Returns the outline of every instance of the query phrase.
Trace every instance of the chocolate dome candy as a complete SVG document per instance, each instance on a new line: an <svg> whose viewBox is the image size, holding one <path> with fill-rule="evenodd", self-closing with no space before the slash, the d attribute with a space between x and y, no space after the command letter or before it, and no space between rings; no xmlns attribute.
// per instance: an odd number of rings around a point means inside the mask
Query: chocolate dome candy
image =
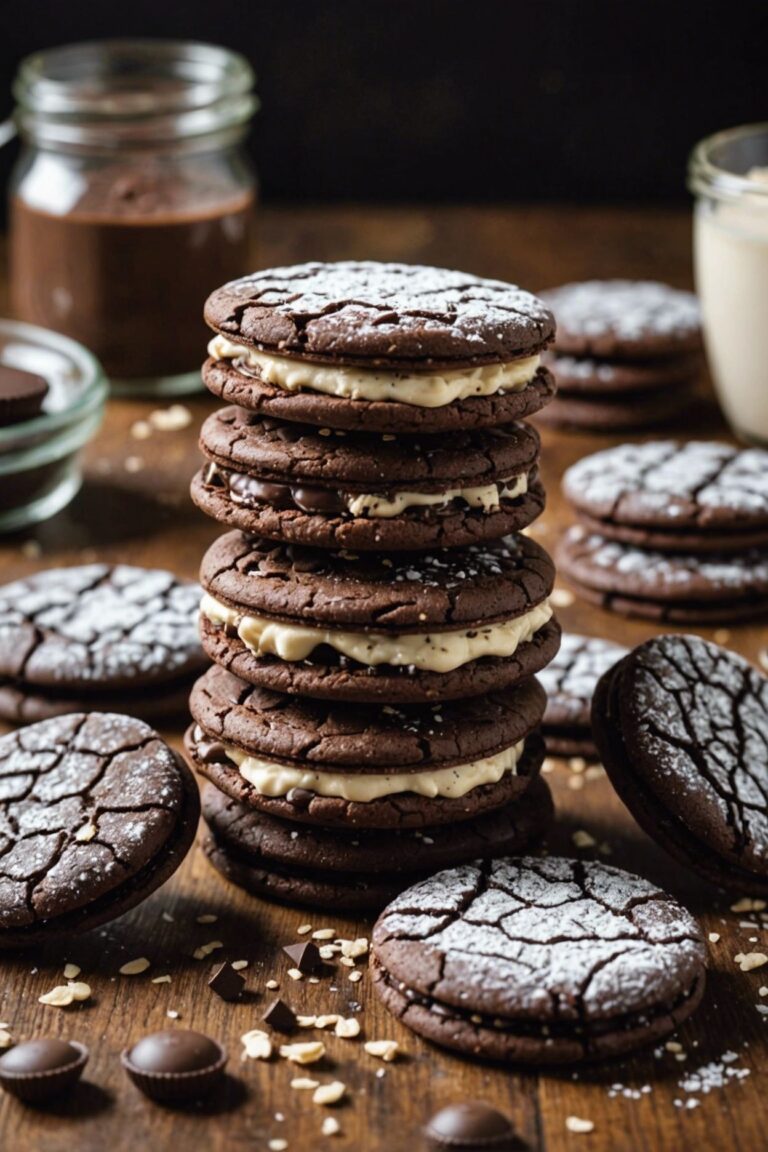
<svg viewBox="0 0 768 1152"><path fill-rule="evenodd" d="M228 1058L226 1050L218 1043L205 1035L189 1030L168 1030L145 1036L122 1053L121 1061L132 1081L146 1096L163 1103L178 1104L194 1101L211 1091L221 1078Z"/></svg>
<svg viewBox="0 0 768 1152"><path fill-rule="evenodd" d="M88 1049L80 1043L48 1037L35 1039L15 1046L0 1057L0 1085L9 1093L28 1103L44 1102L74 1085L81 1075L88 1059Z"/></svg>
<svg viewBox="0 0 768 1152"><path fill-rule="evenodd" d="M510 1152L521 1147L516 1138L512 1123L503 1113L490 1105L479 1101L467 1101L449 1105L434 1115L424 1129L427 1147L437 1152L453 1149L468 1152Z"/></svg>

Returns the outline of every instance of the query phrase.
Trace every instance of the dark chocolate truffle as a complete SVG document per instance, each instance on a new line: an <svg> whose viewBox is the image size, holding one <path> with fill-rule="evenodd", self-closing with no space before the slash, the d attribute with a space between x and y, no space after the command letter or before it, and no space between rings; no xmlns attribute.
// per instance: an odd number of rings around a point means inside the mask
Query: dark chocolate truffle
<svg viewBox="0 0 768 1152"><path fill-rule="evenodd" d="M122 1063L131 1079L144 1094L158 1101L171 1104L192 1102L210 1091L222 1076L227 1060L227 1052L220 1044L205 1035L189 1030L168 1030L145 1036L121 1055Z"/></svg>
<svg viewBox="0 0 768 1152"><path fill-rule="evenodd" d="M88 1050L81 1044L50 1037L44 1037L16 1045L0 1057L0 1084L8 1092L29 1103L42 1102L59 1094L74 1084L80 1076L88 1059Z"/></svg>

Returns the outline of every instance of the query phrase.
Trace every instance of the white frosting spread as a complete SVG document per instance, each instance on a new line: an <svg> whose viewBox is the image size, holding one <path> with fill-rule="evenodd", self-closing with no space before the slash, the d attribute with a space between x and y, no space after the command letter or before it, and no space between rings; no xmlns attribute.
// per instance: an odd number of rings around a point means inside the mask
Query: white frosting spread
<svg viewBox="0 0 768 1152"><path fill-rule="evenodd" d="M209 342L208 351L213 359L234 361L235 365L255 370L264 382L291 392L308 390L353 400L392 401L428 408L442 407L455 401L477 396L487 396L507 392L521 391L535 376L540 364L539 354L508 362L438 372L400 373L395 371L318 363L269 354L218 335Z"/></svg>
<svg viewBox="0 0 768 1152"><path fill-rule="evenodd" d="M349 497L346 502L349 512L355 517L391 518L400 514L409 507L420 506L432 506L446 504L455 499L462 498L471 508L479 508L486 513L499 510L501 499L513 499L528 492L528 476L524 474L502 483L465 488L460 487L448 489L440 493L427 493L410 491L396 492L390 498L384 495L364 494Z"/></svg>
<svg viewBox="0 0 768 1152"><path fill-rule="evenodd" d="M506 773L515 773L524 748L524 740L494 755L464 764L422 772L375 774L317 772L310 769L289 766L252 755L243 750L230 746L225 747L226 755L238 768L243 778L262 795L273 797L285 796L291 789L305 789L322 796L338 798L355 802L369 802L381 797L408 792L431 798L437 797L460 798L473 789L484 784L497 783Z"/></svg>
<svg viewBox="0 0 768 1152"><path fill-rule="evenodd" d="M419 670L445 673L484 656L511 657L520 645L529 641L552 617L552 608L546 599L524 614L504 622L447 632L388 634L330 629L285 623L239 612L205 594L201 603L201 614L212 623L235 628L243 644L256 655L272 654L290 662L305 660L316 647L325 644L358 663L372 665L411 666Z"/></svg>

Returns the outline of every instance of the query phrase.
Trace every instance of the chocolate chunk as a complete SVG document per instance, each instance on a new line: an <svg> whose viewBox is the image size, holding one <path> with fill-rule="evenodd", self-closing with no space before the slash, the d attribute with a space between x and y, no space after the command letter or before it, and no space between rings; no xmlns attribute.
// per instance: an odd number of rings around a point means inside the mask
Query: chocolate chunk
<svg viewBox="0 0 768 1152"><path fill-rule="evenodd" d="M47 380L41 376L0 363L0 427L24 421L32 418L40 413L49 388Z"/></svg>
<svg viewBox="0 0 768 1152"><path fill-rule="evenodd" d="M145 1095L160 1102L172 1104L191 1102L210 1092L222 1077L227 1060L227 1052L219 1043L200 1033L188 1030L168 1030L146 1036L122 1053L121 1061L130 1078Z"/></svg>
<svg viewBox="0 0 768 1152"><path fill-rule="evenodd" d="M507 1116L492 1106L480 1101L467 1101L447 1106L434 1115L425 1127L424 1132L429 1148L437 1152L454 1149L463 1152L511 1152L521 1146L516 1138L513 1126Z"/></svg>
<svg viewBox="0 0 768 1152"><path fill-rule="evenodd" d="M297 969L304 974L321 974L325 968L318 948L313 942L307 941L292 945L284 946L283 951L290 958Z"/></svg>
<svg viewBox="0 0 768 1152"><path fill-rule="evenodd" d="M296 1024L296 1016L292 1009L282 999L277 998L268 1005L262 1017L262 1021L277 1031L287 1033L294 1031Z"/></svg>
<svg viewBox="0 0 768 1152"><path fill-rule="evenodd" d="M88 1059L88 1049L78 1042L61 1040L56 1038L39 1038L15 1046L0 1057L0 1085L8 1092L29 1103L42 1102L59 1094L71 1087L80 1077Z"/></svg>
<svg viewBox="0 0 768 1152"><path fill-rule="evenodd" d="M245 979L240 972L235 970L230 963L225 962L215 968L208 982L208 987L224 1001L233 1002L239 999L245 986Z"/></svg>

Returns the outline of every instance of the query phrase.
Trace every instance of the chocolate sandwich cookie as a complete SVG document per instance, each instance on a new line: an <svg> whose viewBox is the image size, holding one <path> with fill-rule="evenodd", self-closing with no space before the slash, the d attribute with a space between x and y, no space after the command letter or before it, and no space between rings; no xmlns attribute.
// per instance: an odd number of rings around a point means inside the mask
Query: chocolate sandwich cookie
<svg viewBox="0 0 768 1152"><path fill-rule="evenodd" d="M757 448L738 449L726 443L713 442L664 440L637 444L624 444L587 456L565 471L562 490L585 526L607 538L662 551L735 552L768 545L768 452Z"/></svg>
<svg viewBox="0 0 768 1152"><path fill-rule="evenodd" d="M537 298L515 286L444 269L371 262L314 263L263 271L223 286L208 298L204 316L215 333L202 374L209 389L227 401L268 416L330 428L417 434L507 424L537 410L553 396L553 381L539 357L554 335L553 316Z"/></svg>
<svg viewBox="0 0 768 1152"><path fill-rule="evenodd" d="M274 818L250 806L237 803L209 783L202 790L202 807L209 834L203 839L203 850L214 867L232 882L255 895L297 904L348 911L379 911L404 888L435 870L482 858L526 852L539 842L551 822L553 810L550 791L542 779L535 779L520 798L502 808L456 824L431 828L346 831L342 828L325 829Z"/></svg>
<svg viewBox="0 0 768 1152"><path fill-rule="evenodd" d="M615 279L572 283L541 293L542 299L554 312L557 324L556 351L570 355L622 360L643 360L658 357L664 358L698 351L702 344L699 305L695 295L658 282Z"/></svg>
<svg viewBox="0 0 768 1152"><path fill-rule="evenodd" d="M538 676L547 694L547 704L543 724L543 728L548 754L560 756L582 756L595 759L596 750L592 736L590 715L592 699L597 682L603 674L627 653L627 648L603 639L566 633L562 636L560 650L553 660Z"/></svg>
<svg viewBox="0 0 768 1152"><path fill-rule="evenodd" d="M0 948L12 948L75 935L122 915L161 885L179 867L193 840L200 810L196 783L181 759L145 723L125 715L94 713L66 715L24 728L0 738Z"/></svg>
<svg viewBox="0 0 768 1152"><path fill-rule="evenodd" d="M217 410L203 425L200 444L208 462L191 483L194 503L217 520L254 535L312 546L369 550L413 550L468 545L524 528L544 510L544 493L536 468L540 445L537 433L523 423L436 438L356 433L291 424L234 407Z"/></svg>
<svg viewBox="0 0 768 1152"><path fill-rule="evenodd" d="M575 396L593 399L604 397L619 399L622 394L647 393L685 384L693 380L700 369L700 357L692 354L646 360L611 361L546 352L541 359L553 373L560 398ZM631 396L626 399L631 403Z"/></svg>
<svg viewBox="0 0 768 1152"><path fill-rule="evenodd" d="M491 861L442 872L402 893L382 914L374 927L372 965L376 990L389 1011L418 1034L441 1045L473 1056L531 1064L557 1064L616 1057L656 1042L671 1032L698 1007L705 984L706 949L694 918L671 898L646 880L600 862L526 857Z"/></svg>
<svg viewBox="0 0 768 1152"><path fill-rule="evenodd" d="M95 564L62 569L50 569L0 587L0 718L12 723L29 723L79 710L123 710L151 719L181 712L191 678L205 666L205 656L200 645L196 620L201 589L193 583L180 581L168 572L121 565Z"/></svg>
<svg viewBox="0 0 768 1152"><path fill-rule="evenodd" d="M633 547L574 526L564 534L557 551L558 569L583 598L620 614L643 617L663 622L704 624L752 619L768 610L768 550L746 551L742 554L669 554Z"/></svg>
<svg viewBox="0 0 768 1152"><path fill-rule="evenodd" d="M536 730L545 708L545 694L534 678L510 690L477 698L416 708L347 707L322 701L294 698L250 685L215 666L196 683L189 701L194 723L187 732L186 747L193 766L232 799L279 818L319 824L377 828L419 827L469 819L493 808L501 807L522 795L538 771L543 757L543 743Z"/></svg>
<svg viewBox="0 0 768 1152"><path fill-rule="evenodd" d="M739 655L693 635L666 635L652 639L632 651L602 677L594 697L592 718L595 740L615 788L643 829L671 854L715 884L743 893L768 896L768 679Z"/></svg>
<svg viewBox="0 0 768 1152"><path fill-rule="evenodd" d="M0 364L0 428L31 419L40 413L49 390L48 381L42 376L4 364Z"/></svg>
<svg viewBox="0 0 768 1152"><path fill-rule="evenodd" d="M554 401L536 416L537 423L543 426L589 432L616 432L660 427L678 416L691 405L691 393L686 387L679 387L673 390L618 394L614 397L606 395L594 396L585 396L559 392Z"/></svg>
<svg viewBox="0 0 768 1152"><path fill-rule="evenodd" d="M216 540L202 560L201 579L205 592L201 608L202 643L212 659L252 683L279 691L330 699L415 704L424 701L472 696L507 687L535 673L554 656L559 642L559 630L548 601L554 578L553 562L539 545L525 536L512 536L485 545L421 555L326 552L250 538L234 531Z"/></svg>

